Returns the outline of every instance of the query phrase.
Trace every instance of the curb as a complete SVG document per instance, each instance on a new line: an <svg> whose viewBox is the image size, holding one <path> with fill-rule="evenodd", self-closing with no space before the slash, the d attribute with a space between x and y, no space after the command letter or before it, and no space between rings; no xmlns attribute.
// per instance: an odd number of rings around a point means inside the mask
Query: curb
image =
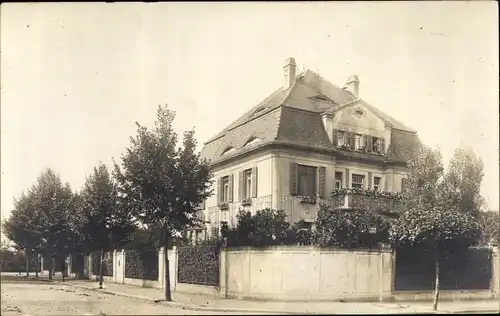
<svg viewBox="0 0 500 316"><path fill-rule="evenodd" d="M242 313L253 313L257 314L261 313L272 314L300 315L303 315L303 313L293 312L275 311L269 310L255 310L231 308L222 308L206 307L197 305L185 304L187 303L170 302L160 299L160 300L138 295L134 295L118 292L111 291L104 289L95 288L63 282L59 282L55 281L58 283L93 291L100 292L111 295L120 296L130 298L138 299L150 302L156 304L160 304L168 306L177 307L188 310L199 311L227 312ZM318 314L320 313L309 313L311 315Z"/></svg>
<svg viewBox="0 0 500 316"><path fill-rule="evenodd" d="M175 302L168 302L162 299L153 299L149 297L118 292L75 284L54 280L47 280L47 282L57 283L71 286L87 290L99 292L111 295L143 300L152 303L181 308L186 310L201 311L226 312L242 313L252 313L257 314L261 313L295 315L304 315L304 313L298 312L288 312L272 310L261 310L230 308L222 308L206 307L198 305ZM471 310L455 311L418 311L412 310L412 311L401 309L395 309L401 314L414 314L412 315L421 314L463 314L498 314L499 310L477 310L469 311ZM323 313L317 313L311 312L307 315L320 315ZM390 314L386 312L381 314Z"/></svg>

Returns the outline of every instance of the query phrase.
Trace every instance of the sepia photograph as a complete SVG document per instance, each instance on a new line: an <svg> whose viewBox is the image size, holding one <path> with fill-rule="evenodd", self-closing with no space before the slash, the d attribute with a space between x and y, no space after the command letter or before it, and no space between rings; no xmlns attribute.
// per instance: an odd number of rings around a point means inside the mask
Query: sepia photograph
<svg viewBox="0 0 500 316"><path fill-rule="evenodd" d="M1 3L0 12L1 247L0 252L1 316L108 315L500 314L499 25L497 1L361 1L229 2L67 2Z"/></svg>

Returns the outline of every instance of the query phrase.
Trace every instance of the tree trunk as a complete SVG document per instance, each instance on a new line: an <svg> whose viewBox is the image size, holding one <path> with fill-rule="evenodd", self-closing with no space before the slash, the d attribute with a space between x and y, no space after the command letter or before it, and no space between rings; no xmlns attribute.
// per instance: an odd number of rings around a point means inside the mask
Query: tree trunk
<svg viewBox="0 0 500 316"><path fill-rule="evenodd" d="M62 276L62 282L65 282L65 256L63 253L62 258L62 262L61 266L62 270L61 272Z"/></svg>
<svg viewBox="0 0 500 316"><path fill-rule="evenodd" d="M171 293L170 278L169 264L168 253L168 233L165 227L164 232L164 254L165 284L165 297L166 301L172 301Z"/></svg>
<svg viewBox="0 0 500 316"><path fill-rule="evenodd" d="M29 261L30 259L29 252L27 249L26 254L26 276L29 276Z"/></svg>
<svg viewBox="0 0 500 316"><path fill-rule="evenodd" d="M52 280L53 278L53 263L54 265L52 254L50 253L48 257L50 263L48 268L49 272L49 280Z"/></svg>
<svg viewBox="0 0 500 316"><path fill-rule="evenodd" d="M38 278L38 274L39 260L38 255L39 254L35 253L35 277Z"/></svg>
<svg viewBox="0 0 500 316"><path fill-rule="evenodd" d="M51 267L53 271L52 274L54 277L56 273L55 268L56 267L55 260L56 260L55 255L52 255L52 260L51 258L52 263Z"/></svg>
<svg viewBox="0 0 500 316"><path fill-rule="evenodd" d="M102 289L103 281L103 262L104 250L105 249L101 248L100 258L100 262L99 281L99 289Z"/></svg>
<svg viewBox="0 0 500 316"><path fill-rule="evenodd" d="M437 253L434 260L435 262L435 289L433 305L433 310L436 311L437 311L438 302L439 298L439 288L440 268L440 262L439 253Z"/></svg>

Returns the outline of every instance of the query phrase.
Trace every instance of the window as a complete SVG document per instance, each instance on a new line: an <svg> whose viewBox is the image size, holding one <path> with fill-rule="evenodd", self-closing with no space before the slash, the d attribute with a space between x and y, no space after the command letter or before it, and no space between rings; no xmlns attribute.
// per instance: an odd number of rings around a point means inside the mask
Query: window
<svg viewBox="0 0 500 316"><path fill-rule="evenodd" d="M380 186L381 178L379 177L374 177L374 184L373 189L376 191L378 191Z"/></svg>
<svg viewBox="0 0 500 316"><path fill-rule="evenodd" d="M352 188L362 188L364 187L363 182L364 184L364 176L362 175L353 174L352 177Z"/></svg>
<svg viewBox="0 0 500 316"><path fill-rule="evenodd" d="M380 153L384 152L384 142L382 138L376 137L372 137L372 145L371 151L376 153Z"/></svg>
<svg viewBox="0 0 500 316"><path fill-rule="evenodd" d="M342 179L343 175L342 172L335 172L335 188L339 189L342 188Z"/></svg>
<svg viewBox="0 0 500 316"><path fill-rule="evenodd" d="M222 201L223 203L227 203L229 200L229 176L226 176L222 178Z"/></svg>
<svg viewBox="0 0 500 316"><path fill-rule="evenodd" d="M298 165L298 196L306 196L315 197L317 192L316 189L316 167L307 166L303 165Z"/></svg>
<svg viewBox="0 0 500 316"><path fill-rule="evenodd" d="M344 139L344 132L342 131L337 131L337 146L343 146L345 144Z"/></svg>
<svg viewBox="0 0 500 316"><path fill-rule="evenodd" d="M359 134L356 134L355 137L355 149L361 149L363 146L363 135Z"/></svg>
<svg viewBox="0 0 500 316"><path fill-rule="evenodd" d="M252 191L251 193L252 187L252 169L248 169L243 172L244 180L244 186L243 191L244 196L243 197L244 199L249 198L252 196Z"/></svg>

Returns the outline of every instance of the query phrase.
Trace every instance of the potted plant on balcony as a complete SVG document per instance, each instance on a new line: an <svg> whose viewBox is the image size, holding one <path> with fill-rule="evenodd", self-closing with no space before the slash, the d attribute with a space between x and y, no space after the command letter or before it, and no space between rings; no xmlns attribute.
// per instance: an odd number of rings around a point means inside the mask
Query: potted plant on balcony
<svg viewBox="0 0 500 316"><path fill-rule="evenodd" d="M219 204L219 209L221 210L225 210L229 209L229 204L226 202L222 202L224 203Z"/></svg>
<svg viewBox="0 0 500 316"><path fill-rule="evenodd" d="M300 196L299 199L300 199L300 203L315 204L317 203L317 199L316 196Z"/></svg>
<svg viewBox="0 0 500 316"><path fill-rule="evenodd" d="M252 205L252 198L248 197L250 198L246 198L241 201L241 205L244 206L248 206Z"/></svg>

